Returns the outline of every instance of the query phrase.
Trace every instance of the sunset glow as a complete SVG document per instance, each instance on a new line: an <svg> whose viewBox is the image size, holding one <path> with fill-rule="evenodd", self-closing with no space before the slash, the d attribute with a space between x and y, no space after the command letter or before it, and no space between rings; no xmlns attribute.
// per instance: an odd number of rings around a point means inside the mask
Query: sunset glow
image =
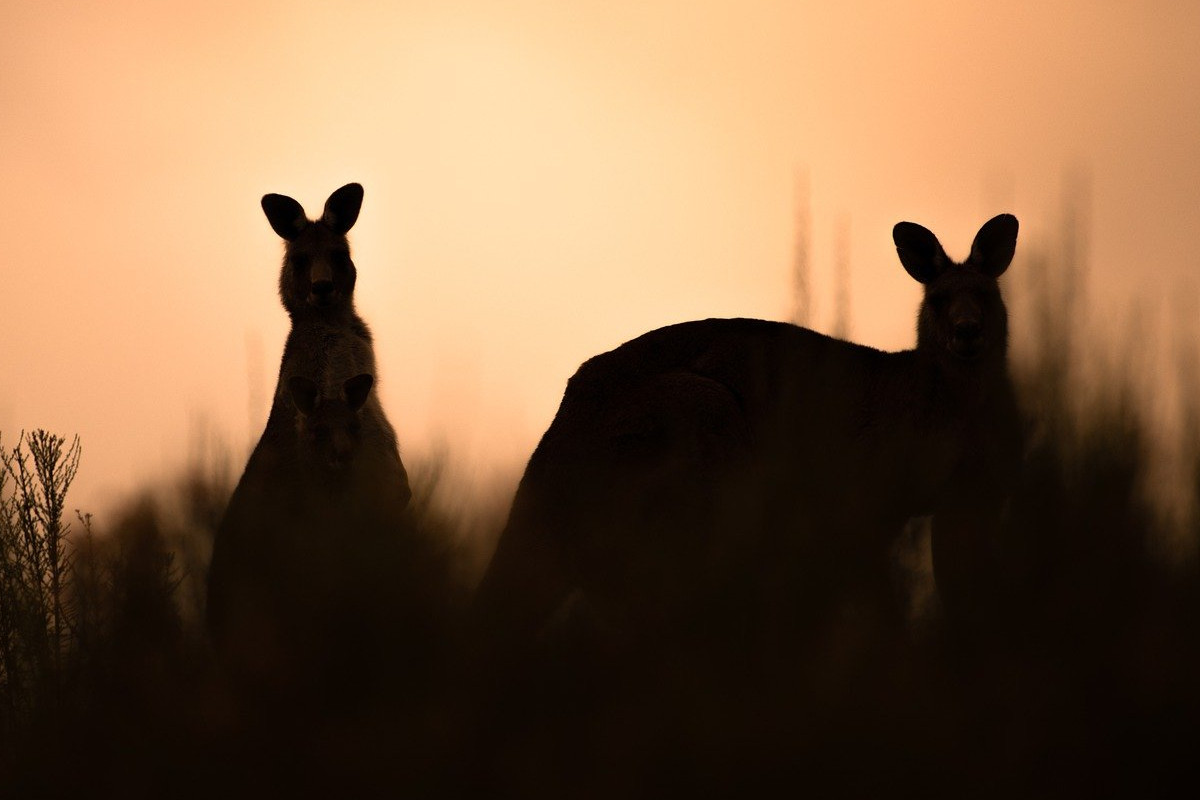
<svg viewBox="0 0 1200 800"><path fill-rule="evenodd" d="M918 289L897 263L889 231L901 219L937 230L951 256L962 257L981 222L1005 210L1021 218L1023 247L1047 246L1061 221L1065 180L1087 174L1092 316L1114 315L1138 297L1151 314L1172 314L1167 298L1196 294L1193 236L1199 228L1200 6L1185 4L1008 3L615 3L587 2L224 3L5 3L0 39L0 242L6 298L0 354L0 428L7 444L24 427L79 434L85 449L72 505L100 514L138 487L180 466L199 426L229 443L239 463L264 424L288 323L275 291L282 247L258 206L264 192L288 193L315 216L331 190L353 180L366 187L362 214L350 236L359 273L356 305L375 333L381 396L409 461L442 447L472 475L512 482L557 407L566 380L583 360L654 327L709 315L786 319L793 309L792 264L798 204L809 203L814 328L832 329L836 230L847 224L851 339L887 349L911 347Z"/></svg>

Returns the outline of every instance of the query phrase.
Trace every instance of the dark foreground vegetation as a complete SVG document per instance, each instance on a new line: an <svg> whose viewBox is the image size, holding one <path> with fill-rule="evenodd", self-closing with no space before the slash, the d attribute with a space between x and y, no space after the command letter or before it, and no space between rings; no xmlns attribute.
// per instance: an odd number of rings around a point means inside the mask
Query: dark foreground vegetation
<svg viewBox="0 0 1200 800"><path fill-rule="evenodd" d="M167 492L132 500L112 521L73 515L64 497L79 464L79 446L39 431L2 443L0 530L0 797L331 796L447 796L597 797L735 794L760 797L781 787L813 796L1077 797L1154 795L1196 786L1200 724L1200 573L1194 551L1200 532L1196 519L1170 531L1147 499L1156 455L1130 394L1114 388L1080 405L1063 356L1066 338L1045 332L1043 348L1016 369L1029 428L1022 479L978 582L980 601L966 618L947 615L930 596L926 525L916 521L896 548L897 601L910 609L900 625L836 607L773 650L726 621L737 617L737 597L714 603L709 630L625 649L596 634L584 604L577 604L534 650L515 657L480 652L463 633L471 586L455 518L435 503L437 469L415 469L404 555L386 562L388 591L373 595L376 605L324 623L341 631L335 644L293 657L286 670L233 671L214 657L202 629L207 552L236 477L203 458ZM1191 499L1200 504L1195 448L1179 470ZM1179 435L1194 443L1200 433L1200 408L1192 398Z"/></svg>

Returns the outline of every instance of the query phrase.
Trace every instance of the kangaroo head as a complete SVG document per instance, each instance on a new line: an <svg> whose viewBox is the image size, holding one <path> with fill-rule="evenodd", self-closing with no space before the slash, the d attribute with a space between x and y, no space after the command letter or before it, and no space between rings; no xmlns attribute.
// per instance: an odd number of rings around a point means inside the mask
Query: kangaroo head
<svg viewBox="0 0 1200 800"><path fill-rule="evenodd" d="M261 200L262 207L273 230L286 241L284 262L280 277L280 294L286 310L292 315L310 308L329 310L344 308L350 303L356 277L355 267L351 259L346 234L357 220L363 197L363 188L356 182L337 189L327 200L322 215L318 220L310 221L299 203L290 197L277 194L266 194Z"/></svg>
<svg viewBox="0 0 1200 800"><path fill-rule="evenodd" d="M951 367L979 363L1003 363L1007 352L1007 314L997 280L1010 264L1015 251L1018 223L1014 215L1002 214L985 223L974 239L969 257L962 264L951 261L932 232L915 223L901 222L894 227L893 236L901 262L908 273L924 286L924 296L918 319L918 350Z"/></svg>
<svg viewBox="0 0 1200 800"><path fill-rule="evenodd" d="M373 383L373 375L361 374L343 382L338 395L323 395L320 385L307 377L293 376L288 381L289 392L297 412L297 428L303 454L322 471L329 473L343 472L350 466L361 441L362 420L359 412L366 402Z"/></svg>

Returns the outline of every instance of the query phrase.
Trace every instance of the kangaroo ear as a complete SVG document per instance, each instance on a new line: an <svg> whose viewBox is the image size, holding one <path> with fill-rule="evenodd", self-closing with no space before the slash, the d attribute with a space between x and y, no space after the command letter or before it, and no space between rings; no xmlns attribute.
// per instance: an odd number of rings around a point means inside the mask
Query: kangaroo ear
<svg viewBox="0 0 1200 800"><path fill-rule="evenodd" d="M315 382L308 378L300 376L293 376L287 381L292 400L296 408L303 414L307 416L312 414L316 407L319 395L319 389Z"/></svg>
<svg viewBox="0 0 1200 800"><path fill-rule="evenodd" d="M364 192L362 185L355 183L350 183L336 190L327 200L321 219L338 234L345 234L352 228L356 221L361 207Z"/></svg>
<svg viewBox="0 0 1200 800"><path fill-rule="evenodd" d="M274 231L282 238L289 241L293 240L308 223L306 216L302 207L298 202L287 196L276 194L267 194L262 197L261 205Z"/></svg>
<svg viewBox="0 0 1200 800"><path fill-rule="evenodd" d="M908 274L922 284L927 284L936 278L946 267L949 261L940 243L932 232L920 225L909 222L900 222L893 227L893 238L900 259Z"/></svg>
<svg viewBox="0 0 1200 800"><path fill-rule="evenodd" d="M969 261L986 275L996 278L1003 274L1013 259L1018 231L1018 221L1012 214L1000 214L984 224L976 236L972 245Z"/></svg>
<svg viewBox="0 0 1200 800"><path fill-rule="evenodd" d="M360 374L344 382L343 386L348 404L352 411L358 411L365 403L374 382L372 374Z"/></svg>

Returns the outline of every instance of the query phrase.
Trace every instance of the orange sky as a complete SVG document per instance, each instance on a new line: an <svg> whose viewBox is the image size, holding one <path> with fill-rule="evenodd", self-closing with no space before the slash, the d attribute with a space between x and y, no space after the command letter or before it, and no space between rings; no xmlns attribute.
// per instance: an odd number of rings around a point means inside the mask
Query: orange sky
<svg viewBox="0 0 1200 800"><path fill-rule="evenodd" d="M889 229L904 218L937 231L952 255L963 256L977 227L995 212L1012 211L1022 219L1022 242L1050 239L1059 223L1063 175L1083 164L1091 175L1093 304L1120 304L1135 290L1153 298L1196 292L1193 241L1200 229L1200 4L1003 3L597 2L73 2L0 2L0 264L6 301L0 314L0 430L10 446L21 427L80 433L85 453L72 504L101 514L134 487L181 465L198 419L240 449L256 438L264 420L288 323L274 292L281 249L257 205L263 192L289 193L315 215L330 191L351 180L366 186L364 209L351 238L359 274L358 307L376 332L382 400L413 460L444 442L456 458L481 474L515 474L556 409L566 377L587 357L659 325L702 316L787 317L797 174L811 187L815 326L828 330L833 308L830 274L837 221L849 220L853 338L884 348L910 347L918 291L896 262Z"/></svg>

